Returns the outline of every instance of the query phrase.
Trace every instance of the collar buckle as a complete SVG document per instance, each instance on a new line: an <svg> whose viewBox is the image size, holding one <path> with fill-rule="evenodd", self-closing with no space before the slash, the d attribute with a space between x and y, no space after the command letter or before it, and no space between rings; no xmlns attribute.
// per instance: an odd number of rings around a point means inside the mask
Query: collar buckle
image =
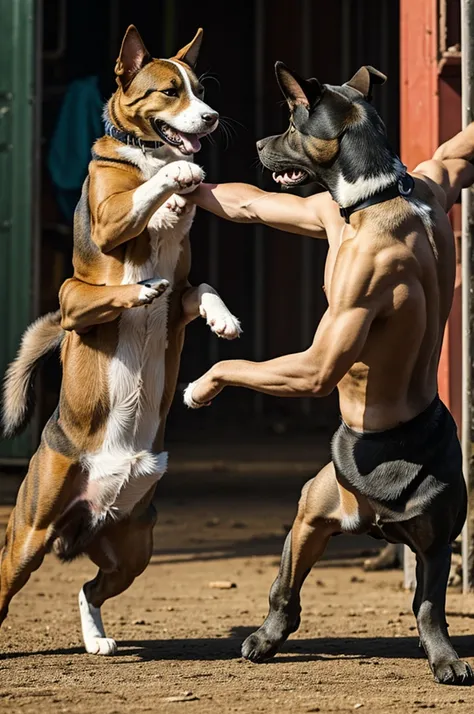
<svg viewBox="0 0 474 714"><path fill-rule="evenodd" d="M401 196L406 197L410 196L414 189L415 183L413 177L406 173L399 179L398 186L398 190Z"/></svg>
<svg viewBox="0 0 474 714"><path fill-rule="evenodd" d="M350 212L347 208L343 207L339 207L341 217L344 218L344 219L346 223L350 223Z"/></svg>

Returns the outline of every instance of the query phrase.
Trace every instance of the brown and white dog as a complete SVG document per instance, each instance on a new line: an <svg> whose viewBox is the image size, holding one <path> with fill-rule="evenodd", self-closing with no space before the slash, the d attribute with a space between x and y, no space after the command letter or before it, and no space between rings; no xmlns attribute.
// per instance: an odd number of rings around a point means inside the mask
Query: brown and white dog
<svg viewBox="0 0 474 714"><path fill-rule="evenodd" d="M65 561L85 552L99 568L97 576L80 590L79 603L84 643L88 653L110 655L116 652L116 641L105 636L99 609L105 600L124 591L148 565L152 550L152 531L156 516L152 503L155 486L167 468L167 454L162 451L165 420L175 391L186 322L201 314L217 335L231 340L240 334L239 323L212 288L204 284L192 289L189 284L190 253L188 235L195 209L187 207L180 194L193 190L203 179L202 169L192 162L200 137L215 130L220 116L203 101L203 89L193 70L202 40L202 31L171 59L152 59L134 26L127 29L115 70L119 87L106 106L106 135L94 144L92 162L74 218L74 277L66 281L60 290L60 310L35 321L24 334L19 353L6 375L3 421L6 435L14 435L27 421L34 374L42 358L60 345L63 375L59 405L45 427L38 450L32 458L7 529L1 564L0 621L5 618L10 602L51 548Z"/></svg>

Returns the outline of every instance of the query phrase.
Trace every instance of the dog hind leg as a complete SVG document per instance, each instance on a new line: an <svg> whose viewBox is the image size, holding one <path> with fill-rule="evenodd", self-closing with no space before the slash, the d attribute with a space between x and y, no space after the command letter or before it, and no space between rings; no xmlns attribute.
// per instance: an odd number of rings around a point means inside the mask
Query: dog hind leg
<svg viewBox="0 0 474 714"><path fill-rule="evenodd" d="M1 554L0 583L0 625L7 615L10 602L27 582L33 572L39 568L47 551L50 532L46 529L36 529L23 522L17 510L15 508L10 517L6 534L5 544Z"/></svg>
<svg viewBox="0 0 474 714"><path fill-rule="evenodd" d="M54 525L60 515L74 496L74 485L78 470L77 464L67 457L52 450L43 442L30 462L29 470L19 490L15 507L10 517L6 533L5 543L0 556L0 624L6 618L10 602L14 596L27 582L33 572L39 568L55 537Z"/></svg>
<svg viewBox="0 0 474 714"><path fill-rule="evenodd" d="M271 588L269 600L270 604L269 614L261 627L246 639L242 647L242 656L255 662L261 662L273 656L291 633L298 629L300 621L300 590L313 565L323 554L329 539L336 532L343 530L344 514L341 508L341 493L336 480L333 464L329 464L303 488L297 515L292 528L285 541L279 573Z"/></svg>
<svg viewBox="0 0 474 714"><path fill-rule="evenodd" d="M420 596L418 593L419 584L418 582L416 598L418 610L416 614L421 643L427 655L430 666L437 682L447 684L470 684L474 682L474 676L470 666L459 658L449 638L445 614L445 603L447 583L449 574L451 557L451 545L445 545L434 552L417 554L417 564L420 559L423 564L422 568L417 567L417 576L422 575L423 579Z"/></svg>
<svg viewBox="0 0 474 714"><path fill-rule="evenodd" d="M152 555L153 545L153 527L156 521L156 510L150 504L145 514L114 523L102 530L87 551L91 560L99 566L99 570L95 578L84 585L79 594L79 605L83 638L86 650L89 654L106 655L114 655L118 649L115 640L106 636L101 615L101 607L106 600L116 596L125 591L146 568Z"/></svg>

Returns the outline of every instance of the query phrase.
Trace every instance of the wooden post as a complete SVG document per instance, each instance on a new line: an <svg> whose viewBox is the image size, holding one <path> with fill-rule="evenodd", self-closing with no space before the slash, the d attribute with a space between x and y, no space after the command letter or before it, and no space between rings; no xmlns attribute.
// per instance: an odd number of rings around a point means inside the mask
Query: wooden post
<svg viewBox="0 0 474 714"><path fill-rule="evenodd" d="M474 302L473 298L474 278L473 234L474 228L474 191L472 187L463 191L462 204L462 358L462 427L463 469L469 496L467 520L463 531L462 550L463 580L463 592L471 592L474 588L474 497L474 433L472 427L472 420L474 415L472 394L473 376L473 355L472 339L474 332ZM474 86L474 0L461 0L462 54L462 115L464 127L473 121L472 93Z"/></svg>

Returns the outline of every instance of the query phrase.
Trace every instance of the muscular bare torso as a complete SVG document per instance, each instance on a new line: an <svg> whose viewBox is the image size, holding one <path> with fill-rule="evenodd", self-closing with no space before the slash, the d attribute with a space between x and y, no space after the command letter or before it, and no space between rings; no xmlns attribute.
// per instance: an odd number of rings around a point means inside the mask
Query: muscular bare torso
<svg viewBox="0 0 474 714"><path fill-rule="evenodd" d="M338 384L342 417L349 426L364 431L389 429L416 416L432 401L437 391L437 371L444 329L453 298L455 271L455 258L453 234L448 218L431 191L422 181L417 181L416 194L422 212L426 206L431 209L431 232L422 218L407 212L404 198L375 206L360 213L353 225L346 224L340 215L338 206L327 193L327 205L323 218L329 243L329 249L325 270L325 290L331 305L332 281L338 277L341 247L350 248L350 261L372 260L383 252L393 271L399 274L399 279L394 281L390 301L371 325L364 347L358 359Z"/></svg>

